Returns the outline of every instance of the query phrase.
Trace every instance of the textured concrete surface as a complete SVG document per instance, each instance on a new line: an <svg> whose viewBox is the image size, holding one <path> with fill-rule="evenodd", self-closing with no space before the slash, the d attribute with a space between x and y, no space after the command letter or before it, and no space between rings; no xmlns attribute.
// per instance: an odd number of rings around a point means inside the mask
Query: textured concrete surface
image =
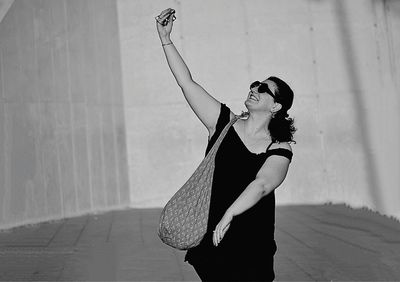
<svg viewBox="0 0 400 282"><path fill-rule="evenodd" d="M288 114L294 117L298 130L295 135L294 156L288 176L276 197L279 204L320 204L328 202L345 202L354 207L367 206L384 214L400 217L400 156L398 148L400 141L400 74L400 1L375 1L255 0L249 1L233 0L175 1L153 0L117 0L118 11L129 167L132 204L136 207L162 206L190 175L203 156L208 132L188 106L167 65L154 24L154 17L168 7L174 8L177 16L171 38L190 69L194 79L216 98L230 106L235 113L240 114L251 82L275 75L287 81L295 91L294 103Z"/></svg>
<svg viewBox="0 0 400 282"><path fill-rule="evenodd" d="M15 0L0 0L0 24L2 20L5 15L8 11L10 7L14 1Z"/></svg>
<svg viewBox="0 0 400 282"><path fill-rule="evenodd" d="M123 104L116 2L108 0L74 0L70 1L36 0L15 0L0 24L0 228L7 228L23 224L74 216L100 210L109 210L129 206L129 191L126 141Z"/></svg>
<svg viewBox="0 0 400 282"><path fill-rule="evenodd" d="M400 141L399 81L400 57L400 1L370 1L256 0L252 1L230 0L178 1L150 0L20 0L10 1L0 0L0 12L11 4L0 24L0 228L6 228L22 224L80 215L91 211L108 210L127 206L142 207L161 207L186 180L200 162L206 146L207 132L187 105L167 66L155 28L154 16L170 5L178 11L172 38L191 70L195 80L219 100L228 104L237 113L241 112L250 81L276 75L288 81L295 91L296 99L290 112L296 119L297 132L294 156L288 176L276 195L278 204L302 204L332 202L345 202L355 207L366 206L400 219L400 155L397 148Z"/></svg>
<svg viewBox="0 0 400 282"><path fill-rule="evenodd" d="M192 267L183 261L184 252L177 251L161 243L156 234L160 209L130 209L110 212L102 214L84 216L31 226L20 227L0 233L0 280L46 280L57 281L61 280L154 281L199 281ZM276 238L278 249L275 259L276 281L400 281L400 223L392 219L364 209L355 210L342 205L326 205L322 206L277 206L276 223Z"/></svg>

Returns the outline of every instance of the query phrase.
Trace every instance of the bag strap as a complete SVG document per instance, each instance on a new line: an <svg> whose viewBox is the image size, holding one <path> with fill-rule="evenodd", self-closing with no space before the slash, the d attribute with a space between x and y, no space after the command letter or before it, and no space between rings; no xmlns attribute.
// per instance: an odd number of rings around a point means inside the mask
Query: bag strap
<svg viewBox="0 0 400 282"><path fill-rule="evenodd" d="M226 125L220 134L216 141L213 145L206 157L207 158L209 158L214 157L219 147L223 140L229 129L241 116L239 116L235 115L233 119Z"/></svg>
<svg viewBox="0 0 400 282"><path fill-rule="evenodd" d="M266 153L274 142L275 143L276 142L272 141L271 142L268 146L266 150Z"/></svg>

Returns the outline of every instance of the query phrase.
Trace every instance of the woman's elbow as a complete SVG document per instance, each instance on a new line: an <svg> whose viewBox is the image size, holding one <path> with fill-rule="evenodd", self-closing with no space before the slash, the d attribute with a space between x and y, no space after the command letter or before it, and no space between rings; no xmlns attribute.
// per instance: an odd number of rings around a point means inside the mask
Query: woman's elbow
<svg viewBox="0 0 400 282"><path fill-rule="evenodd" d="M271 182L264 182L262 185L261 192L263 197L269 194L278 187L281 183Z"/></svg>
<svg viewBox="0 0 400 282"><path fill-rule="evenodd" d="M187 74L189 75L178 77L176 77L176 81L179 87L183 90L186 88L188 88L191 84L195 83L194 82L190 74Z"/></svg>

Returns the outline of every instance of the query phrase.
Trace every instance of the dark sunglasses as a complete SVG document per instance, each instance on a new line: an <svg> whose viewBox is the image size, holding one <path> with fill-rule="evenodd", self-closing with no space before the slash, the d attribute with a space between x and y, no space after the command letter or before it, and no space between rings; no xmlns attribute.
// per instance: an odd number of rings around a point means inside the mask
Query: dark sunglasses
<svg viewBox="0 0 400 282"><path fill-rule="evenodd" d="M276 98L276 97L269 88L268 84L259 82L261 81L256 81L250 84L250 90L254 88L257 88L257 92L260 93L266 93L273 97L275 100Z"/></svg>

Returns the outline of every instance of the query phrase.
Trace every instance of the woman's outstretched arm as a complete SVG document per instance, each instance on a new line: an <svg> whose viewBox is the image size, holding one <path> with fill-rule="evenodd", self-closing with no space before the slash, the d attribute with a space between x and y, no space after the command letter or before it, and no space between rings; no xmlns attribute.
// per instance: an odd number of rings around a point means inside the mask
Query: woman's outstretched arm
<svg viewBox="0 0 400 282"><path fill-rule="evenodd" d="M192 79L190 71L171 40L171 35L173 23L172 19L175 13L174 9L167 9L161 13L156 23L157 29L168 64L179 86L183 86L188 83L191 83ZM159 24L168 20L168 23L165 25Z"/></svg>
<svg viewBox="0 0 400 282"><path fill-rule="evenodd" d="M265 162L257 174L255 180L251 182L225 213L223 217L217 225L213 235L213 242L216 247L218 245L228 230L233 217L241 214L249 209L259 202L261 198L267 195L281 184L285 178L287 173L290 161L287 157L272 155ZM286 149L291 147L287 144L285 144Z"/></svg>
<svg viewBox="0 0 400 282"><path fill-rule="evenodd" d="M157 29L168 65L183 93L190 106L201 121L206 127L211 135L215 128L220 111L220 102L212 96L192 79L192 76L186 64L171 40L171 33L173 25L173 18L175 14L174 10L169 8L163 11L156 19L156 23ZM162 23L167 20L169 22L164 25Z"/></svg>

